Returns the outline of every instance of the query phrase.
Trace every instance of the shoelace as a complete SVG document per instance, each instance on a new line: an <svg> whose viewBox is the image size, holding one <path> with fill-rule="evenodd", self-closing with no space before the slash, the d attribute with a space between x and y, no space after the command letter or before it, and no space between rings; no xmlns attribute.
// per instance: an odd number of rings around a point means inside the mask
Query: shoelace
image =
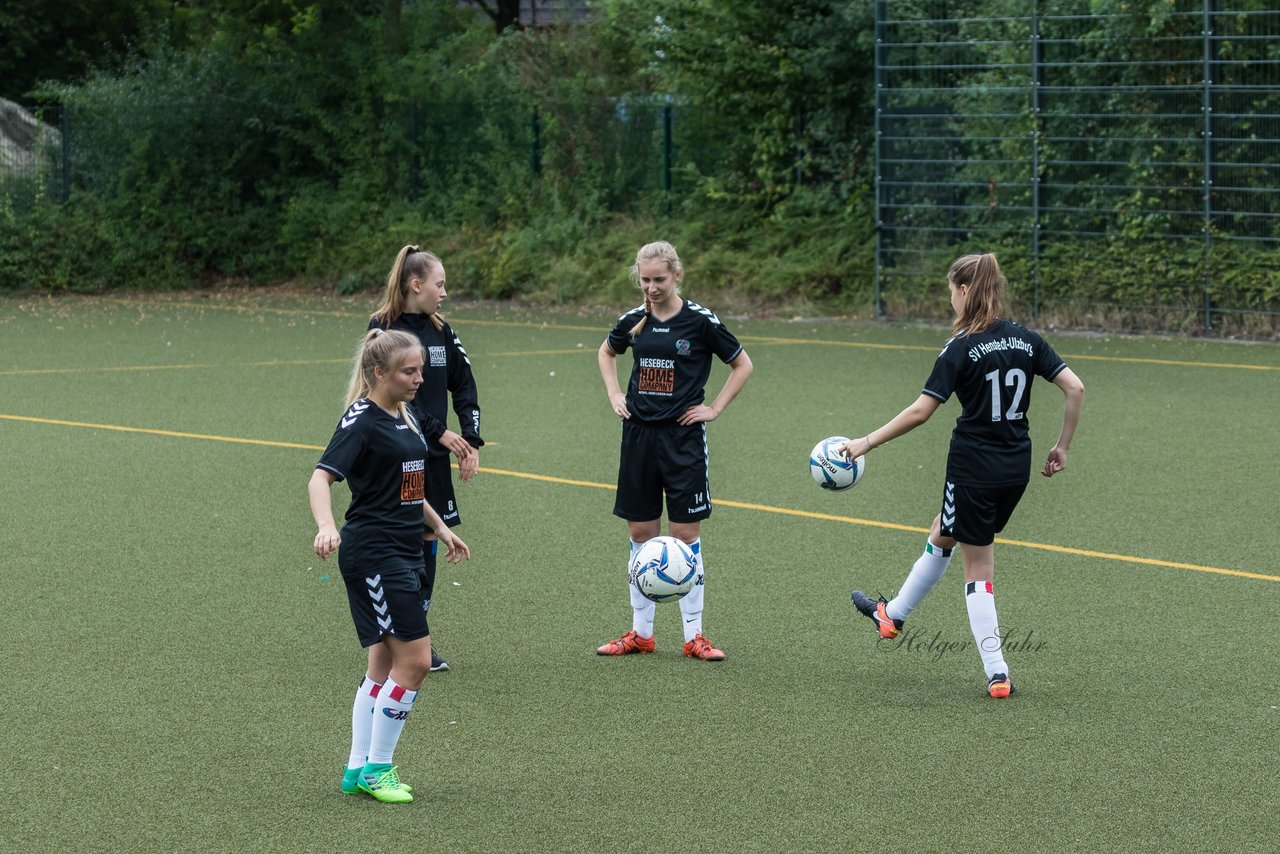
<svg viewBox="0 0 1280 854"><path fill-rule="evenodd" d="M374 778L373 782L375 788L400 788L401 786L398 776L397 767L394 766L381 772Z"/></svg>

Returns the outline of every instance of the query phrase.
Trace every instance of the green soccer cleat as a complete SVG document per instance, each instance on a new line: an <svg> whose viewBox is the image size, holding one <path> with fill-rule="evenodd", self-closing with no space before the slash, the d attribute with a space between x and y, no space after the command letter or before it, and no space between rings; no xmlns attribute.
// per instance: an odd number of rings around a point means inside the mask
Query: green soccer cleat
<svg viewBox="0 0 1280 854"><path fill-rule="evenodd" d="M412 792L400 782L396 766L367 764L359 775L357 783L360 790L385 803L407 803L413 800Z"/></svg>
<svg viewBox="0 0 1280 854"><path fill-rule="evenodd" d="M361 793L361 789L358 784L358 780L363 766L352 768L344 766L344 772L341 786L341 790L344 795L352 795ZM412 792L412 787L408 784L401 782L401 787L407 791Z"/></svg>

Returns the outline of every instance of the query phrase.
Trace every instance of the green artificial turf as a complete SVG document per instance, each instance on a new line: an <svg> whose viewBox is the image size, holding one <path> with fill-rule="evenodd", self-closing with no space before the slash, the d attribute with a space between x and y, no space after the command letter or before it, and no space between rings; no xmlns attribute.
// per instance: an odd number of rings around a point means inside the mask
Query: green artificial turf
<svg viewBox="0 0 1280 854"><path fill-rule="evenodd" d="M0 553L5 690L0 695L0 750L10 769L0 816L0 851L702 851L1267 850L1274 846L1280 716L1280 562L1275 544L1274 449L1279 445L1280 351L1272 345L1047 335L1088 386L1085 415L1064 475L1032 484L996 552L1000 619L1027 647L1008 654L1018 691L1009 701L989 701L964 609L959 561L909 622L906 640L882 643L847 601L851 587L893 594L917 554L937 505L954 400L921 429L873 453L860 486L841 495L820 491L807 475L807 450L824 435L863 435L913 401L947 332L926 327L727 319L757 366L745 392L709 430L715 515L703 527L708 580L706 634L729 654L719 665L684 659L676 607L658 608L656 655L602 659L594 646L629 629L625 525L610 514L620 430L606 403L594 356L612 314L463 307L450 316L474 362L488 442L475 483L457 488L472 562L442 570L432 613L433 636L454 669L429 678L395 756L417 800L403 808L339 794L352 697L363 667L335 562L315 559L304 484L340 413L350 357L370 306L360 301L236 294L138 299L0 300L0 505L6 509ZM1061 394L1038 381L1031 413L1038 460L1060 425Z"/></svg>

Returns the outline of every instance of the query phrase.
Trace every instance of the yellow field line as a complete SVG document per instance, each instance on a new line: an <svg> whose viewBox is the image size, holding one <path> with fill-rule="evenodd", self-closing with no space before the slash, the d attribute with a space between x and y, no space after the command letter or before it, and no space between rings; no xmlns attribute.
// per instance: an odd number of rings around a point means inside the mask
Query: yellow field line
<svg viewBox="0 0 1280 854"><path fill-rule="evenodd" d="M253 439L76 421L4 414L0 413L0 420L49 425L96 429L119 432L279 448L323 451L325 446L312 444ZM1267 581L1280 582L1280 576L1225 568L1139 557L1018 540L996 538L997 543L1064 554L1168 568L1181 569ZM730 500L716 499L714 505L783 515L915 533L928 534L928 528ZM556 484L612 490L616 485L481 466L480 471L492 474Z"/></svg>
<svg viewBox="0 0 1280 854"><path fill-rule="evenodd" d="M149 304L170 307L196 309L217 309L243 313L263 313L287 315L364 318L369 315L362 312L291 308L257 307L231 304L201 303L179 301L142 303L122 298L101 297L96 300L132 307L145 307ZM1179 367L1192 367L1265 371L1280 371L1280 366L1131 357L1061 353L1063 360L1081 360ZM941 345L912 345L846 341L826 339L801 339L772 336L740 335L739 340L748 343L798 345L807 344L865 349L929 352L937 352ZM483 326L595 332L602 336L606 330L599 326L560 325L533 321L509 321L466 319L459 322L470 325ZM546 354L557 354L562 351L546 351Z"/></svg>
<svg viewBox="0 0 1280 854"><path fill-rule="evenodd" d="M135 372L177 370L214 369L229 367L268 367L351 363L351 359L334 359L294 360L273 360L249 362L210 363L115 366L105 366L81 368L55 368L14 370L0 371L0 376L36 376L62 374L74 374L96 372Z"/></svg>
<svg viewBox="0 0 1280 854"><path fill-rule="evenodd" d="M315 450L324 451L324 446L305 444L181 432L150 428L142 428L96 423L0 414L0 420L73 427L98 429L118 432L212 441L270 447Z"/></svg>

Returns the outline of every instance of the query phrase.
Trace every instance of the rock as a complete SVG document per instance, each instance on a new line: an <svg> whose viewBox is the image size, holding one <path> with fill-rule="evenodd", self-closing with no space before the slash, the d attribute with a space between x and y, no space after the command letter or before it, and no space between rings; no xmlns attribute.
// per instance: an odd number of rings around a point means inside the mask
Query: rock
<svg viewBox="0 0 1280 854"><path fill-rule="evenodd" d="M0 98L0 177L36 177L41 171L41 158L46 159L60 147L61 141L60 132L55 128L43 123L19 104Z"/></svg>

